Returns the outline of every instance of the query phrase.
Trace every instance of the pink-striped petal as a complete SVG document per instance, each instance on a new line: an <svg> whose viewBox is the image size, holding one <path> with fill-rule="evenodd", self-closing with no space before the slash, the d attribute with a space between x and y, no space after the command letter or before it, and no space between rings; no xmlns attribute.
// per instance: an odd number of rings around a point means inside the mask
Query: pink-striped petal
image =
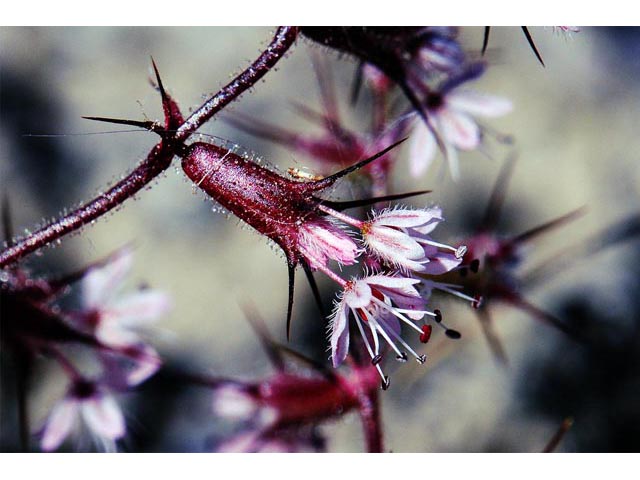
<svg viewBox="0 0 640 480"><path fill-rule="evenodd" d="M331 357L333 366L336 368L344 361L348 353L349 345L349 336L348 313L346 305L341 305L334 315L331 326L332 330L330 344L331 342Z"/></svg>
<svg viewBox="0 0 640 480"><path fill-rule="evenodd" d="M463 150L472 150L478 147L480 143L480 130L477 124L469 115L447 108L441 110L438 115L440 123L442 129L442 133L446 143L450 143L457 148Z"/></svg>
<svg viewBox="0 0 640 480"><path fill-rule="evenodd" d="M415 127L411 136L409 151L409 167L411 176L416 177L420 176L426 172L435 157L437 149L437 144L433 134L421 120Z"/></svg>

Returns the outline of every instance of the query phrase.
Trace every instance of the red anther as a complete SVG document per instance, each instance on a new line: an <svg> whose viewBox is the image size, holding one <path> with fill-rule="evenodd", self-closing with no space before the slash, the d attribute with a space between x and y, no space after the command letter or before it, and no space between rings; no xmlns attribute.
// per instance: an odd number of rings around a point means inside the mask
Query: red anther
<svg viewBox="0 0 640 480"><path fill-rule="evenodd" d="M479 295L475 295L477 296L474 296L474 300L471 305L473 309L479 309L483 302L483 297Z"/></svg>
<svg viewBox="0 0 640 480"><path fill-rule="evenodd" d="M430 339L432 332L432 326L430 325L423 325L422 328L422 333L421 333L419 338L420 342L426 344Z"/></svg>

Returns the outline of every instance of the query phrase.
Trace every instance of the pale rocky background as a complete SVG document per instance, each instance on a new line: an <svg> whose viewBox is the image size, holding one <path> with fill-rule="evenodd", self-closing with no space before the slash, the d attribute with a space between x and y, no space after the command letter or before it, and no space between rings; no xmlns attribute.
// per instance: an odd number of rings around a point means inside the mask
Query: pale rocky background
<svg viewBox="0 0 640 480"><path fill-rule="evenodd" d="M525 296L559 317L568 314L569 303L596 309L578 314L612 322L602 343L613 347L591 358L555 331L510 308L495 309L496 323L512 361L508 370L494 363L468 306L442 298L435 299L464 338L429 367L391 365L393 387L382 395L387 448L394 451L540 451L566 414L576 416L576 424L559 449L566 451L638 450L640 380L637 356L607 364L620 350L615 347L637 333L640 318L637 241L613 246L598 254L574 260ZM79 135L120 129L81 119L85 115L140 119L160 117L159 97L149 84L151 55L157 63L166 87L187 113L247 65L270 40L273 28L1 28L0 35L0 175L2 192L9 195L19 233L90 197L136 165L157 139L146 132ZM493 28L487 59L491 68L473 88L510 98L516 107L512 114L486 123L515 137L518 162L508 195L503 231L514 234L587 204L588 215L534 244L527 266L575 244L640 211L640 82L639 30L586 28L568 38L549 28L531 28L547 67L540 67L518 28ZM172 314L162 320L151 339L163 356L192 370L245 378L260 378L270 370L239 304L253 301L277 338L283 339L286 302L286 268L283 258L255 233L220 213L172 167L164 177L118 211L29 261L34 270L46 273L72 270L132 242L137 256L131 287L144 283L172 294L175 304ZM148 451L204 451L233 426L212 416L208 391L151 381L140 393L128 396L128 422L133 434L123 448ZM436 232L438 239L452 243L467 234L481 215L500 167L510 148L491 143L494 160L476 153L461 156L462 180L457 184L441 174L441 157L422 179L409 178L405 150L394 172L394 190L433 188L427 202L442 205L448 222ZM289 101L320 105L309 51L328 53L302 38L284 61L229 109L296 129L311 129L308 123L298 121ZM314 310L308 288L300 274L294 316L294 345L314 356L326 357L325 327ZM311 164L287 150L239 132L218 119L209 123L202 132L229 139L282 169ZM366 102L351 112L347 100L355 63L329 52L345 117L356 130L368 125ZM362 451L360 421L353 415L324 427L331 451ZM31 396L33 417L37 426L64 388L55 372L45 369ZM464 28L462 41L471 54L479 56L482 28ZM2 448L11 449L11 419L3 400ZM554 393L565 399L574 397L557 389L569 385L565 378L587 378L573 387L577 403L558 403ZM56 138L33 138L24 134L66 134ZM325 282L327 302L332 294Z"/></svg>

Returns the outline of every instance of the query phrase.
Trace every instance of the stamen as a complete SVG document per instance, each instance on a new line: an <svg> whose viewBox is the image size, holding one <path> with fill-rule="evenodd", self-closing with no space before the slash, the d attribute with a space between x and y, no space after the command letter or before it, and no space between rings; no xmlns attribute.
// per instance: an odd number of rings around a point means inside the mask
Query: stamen
<svg viewBox="0 0 640 480"><path fill-rule="evenodd" d="M455 289L456 288L463 288L460 286L452 284L448 284L431 281L430 284L431 287L453 295L463 299L470 302L472 306L478 301L478 297L472 297L465 294Z"/></svg>
<svg viewBox="0 0 640 480"><path fill-rule="evenodd" d="M374 356L371 361L372 365L377 365L382 361L383 357L383 355L381 354L377 354L379 355Z"/></svg>
<svg viewBox="0 0 640 480"><path fill-rule="evenodd" d="M408 350L416 359L419 363L423 363L426 359L426 355L419 355L406 343L402 337L397 334L394 330L390 329L387 331ZM402 353L395 358L400 361L406 362L407 358L406 352L400 352Z"/></svg>
<svg viewBox="0 0 640 480"><path fill-rule="evenodd" d="M431 325L423 325L422 330L422 332L419 338L421 343L427 344L431 337L432 331L433 330Z"/></svg>
<svg viewBox="0 0 640 480"><path fill-rule="evenodd" d="M461 337L461 333L456 330L452 329L446 329L445 333L447 337L448 337L452 339L460 339Z"/></svg>
<svg viewBox="0 0 640 480"><path fill-rule="evenodd" d="M463 258L467 251L468 250L466 246L462 245L463 246L459 246L455 251L455 256L458 260L459 259Z"/></svg>
<svg viewBox="0 0 640 480"><path fill-rule="evenodd" d="M414 329L420 333L421 332L420 328L402 314L399 309L394 308L374 297L372 297L372 301L382 307L384 310L389 312L400 319ZM431 313L425 310L424 314L429 314Z"/></svg>
<svg viewBox="0 0 640 480"><path fill-rule="evenodd" d="M472 303L472 308L477 309L482 305L483 301L483 297L479 295L476 295Z"/></svg>

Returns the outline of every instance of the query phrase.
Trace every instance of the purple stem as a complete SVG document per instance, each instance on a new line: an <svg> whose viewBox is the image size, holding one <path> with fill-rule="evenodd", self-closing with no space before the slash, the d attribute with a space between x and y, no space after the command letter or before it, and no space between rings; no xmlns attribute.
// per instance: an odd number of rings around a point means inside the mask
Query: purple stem
<svg viewBox="0 0 640 480"><path fill-rule="evenodd" d="M185 140L215 114L260 80L284 55L297 39L298 27L279 27L271 43L249 67L207 101L180 126L174 136L166 138L154 147L143 162L130 174L106 192L62 218L44 227L6 249L0 252L0 267L10 264L95 220L133 196L169 167L176 151Z"/></svg>

